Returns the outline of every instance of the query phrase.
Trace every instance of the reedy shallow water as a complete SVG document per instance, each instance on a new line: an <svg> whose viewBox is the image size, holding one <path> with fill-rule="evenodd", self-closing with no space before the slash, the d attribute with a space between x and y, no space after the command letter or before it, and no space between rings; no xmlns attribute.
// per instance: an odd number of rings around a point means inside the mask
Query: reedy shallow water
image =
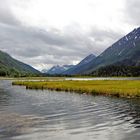
<svg viewBox="0 0 140 140"><path fill-rule="evenodd" d="M6 81L2 80L4 81L0 81L0 140L113 140L139 140L140 136L140 100L132 99L123 99L107 97L99 96L81 95L73 93L58 92L43 90L45 91L37 90L26 90L25 87L11 86L11 81Z"/></svg>

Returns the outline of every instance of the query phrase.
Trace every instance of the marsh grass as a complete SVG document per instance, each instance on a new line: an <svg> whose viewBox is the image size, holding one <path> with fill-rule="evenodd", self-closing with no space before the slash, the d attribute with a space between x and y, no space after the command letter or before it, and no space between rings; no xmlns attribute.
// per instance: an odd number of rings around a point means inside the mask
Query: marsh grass
<svg viewBox="0 0 140 140"><path fill-rule="evenodd" d="M27 89L46 89L60 91L72 92L76 92L82 94L100 95L110 96L123 97L140 97L140 81L127 80L127 81L122 80L118 81L107 80L89 81L68 81L62 80L64 81L16 81L11 84L16 85L26 86Z"/></svg>

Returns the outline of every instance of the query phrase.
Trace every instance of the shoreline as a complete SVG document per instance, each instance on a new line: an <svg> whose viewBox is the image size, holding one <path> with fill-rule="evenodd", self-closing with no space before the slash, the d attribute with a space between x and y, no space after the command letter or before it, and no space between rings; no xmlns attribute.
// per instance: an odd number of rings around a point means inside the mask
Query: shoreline
<svg viewBox="0 0 140 140"><path fill-rule="evenodd" d="M16 81L12 82L12 86L13 85L25 86L27 90L28 89L36 89L46 90L44 89L50 90L61 91L70 92L74 92L82 94L98 95L111 96L119 97L132 98L140 98L140 80L134 80L136 81L131 80L123 81L106 80L90 81L68 81L64 80L62 81Z"/></svg>

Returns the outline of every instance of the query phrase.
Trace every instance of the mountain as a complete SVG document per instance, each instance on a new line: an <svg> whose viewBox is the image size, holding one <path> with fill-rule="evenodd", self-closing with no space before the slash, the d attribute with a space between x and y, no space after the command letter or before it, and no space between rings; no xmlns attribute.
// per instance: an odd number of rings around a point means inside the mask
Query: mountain
<svg viewBox="0 0 140 140"><path fill-rule="evenodd" d="M69 74L67 75L72 74L78 74L80 70L81 71L84 71L85 70L85 66L89 64L87 63L90 63L92 60L93 62L96 57L94 54L91 54L89 55L85 58L79 63L73 67L63 73L65 74Z"/></svg>
<svg viewBox="0 0 140 140"><path fill-rule="evenodd" d="M91 54L89 55L81 61L78 65L79 66L81 66L90 62L97 57L93 54Z"/></svg>
<svg viewBox="0 0 140 140"><path fill-rule="evenodd" d="M74 66L75 65L65 65L61 66L58 65L54 66L52 68L45 72L45 73L53 75L54 74L61 74ZM43 69L43 71L44 71L44 70Z"/></svg>
<svg viewBox="0 0 140 140"><path fill-rule="evenodd" d="M47 74L48 69L42 69L41 72L45 74L46 72Z"/></svg>
<svg viewBox="0 0 140 140"><path fill-rule="evenodd" d="M89 74L101 67L104 67L110 65L120 65L131 66L131 65L135 66L139 66L140 64L140 28L136 28L138 29L135 29L131 32L119 40L111 46L108 48L102 53L94 59L88 63L81 66L85 68L78 68L68 74Z"/></svg>
<svg viewBox="0 0 140 140"><path fill-rule="evenodd" d="M23 76L29 74L40 74L40 72L32 67L15 59L13 58L8 54L4 52L0 51L0 76Z"/></svg>

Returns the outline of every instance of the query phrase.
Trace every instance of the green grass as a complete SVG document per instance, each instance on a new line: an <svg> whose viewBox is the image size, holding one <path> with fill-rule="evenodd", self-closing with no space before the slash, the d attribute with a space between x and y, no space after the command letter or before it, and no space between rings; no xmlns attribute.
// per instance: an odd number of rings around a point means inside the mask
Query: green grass
<svg viewBox="0 0 140 140"><path fill-rule="evenodd" d="M66 81L62 80L64 81L16 81L11 84L16 85L26 86L27 89L46 89L59 91L74 92L80 93L83 94L101 95L109 96L126 97L132 97L130 98L136 97L140 97L140 81L130 81L132 80L124 81L116 81L108 80L90 81Z"/></svg>
<svg viewBox="0 0 140 140"><path fill-rule="evenodd" d="M43 81L54 80L52 81L59 80L63 80L66 78L64 77L0 77L0 80L9 80L22 81L22 80L27 81Z"/></svg>

